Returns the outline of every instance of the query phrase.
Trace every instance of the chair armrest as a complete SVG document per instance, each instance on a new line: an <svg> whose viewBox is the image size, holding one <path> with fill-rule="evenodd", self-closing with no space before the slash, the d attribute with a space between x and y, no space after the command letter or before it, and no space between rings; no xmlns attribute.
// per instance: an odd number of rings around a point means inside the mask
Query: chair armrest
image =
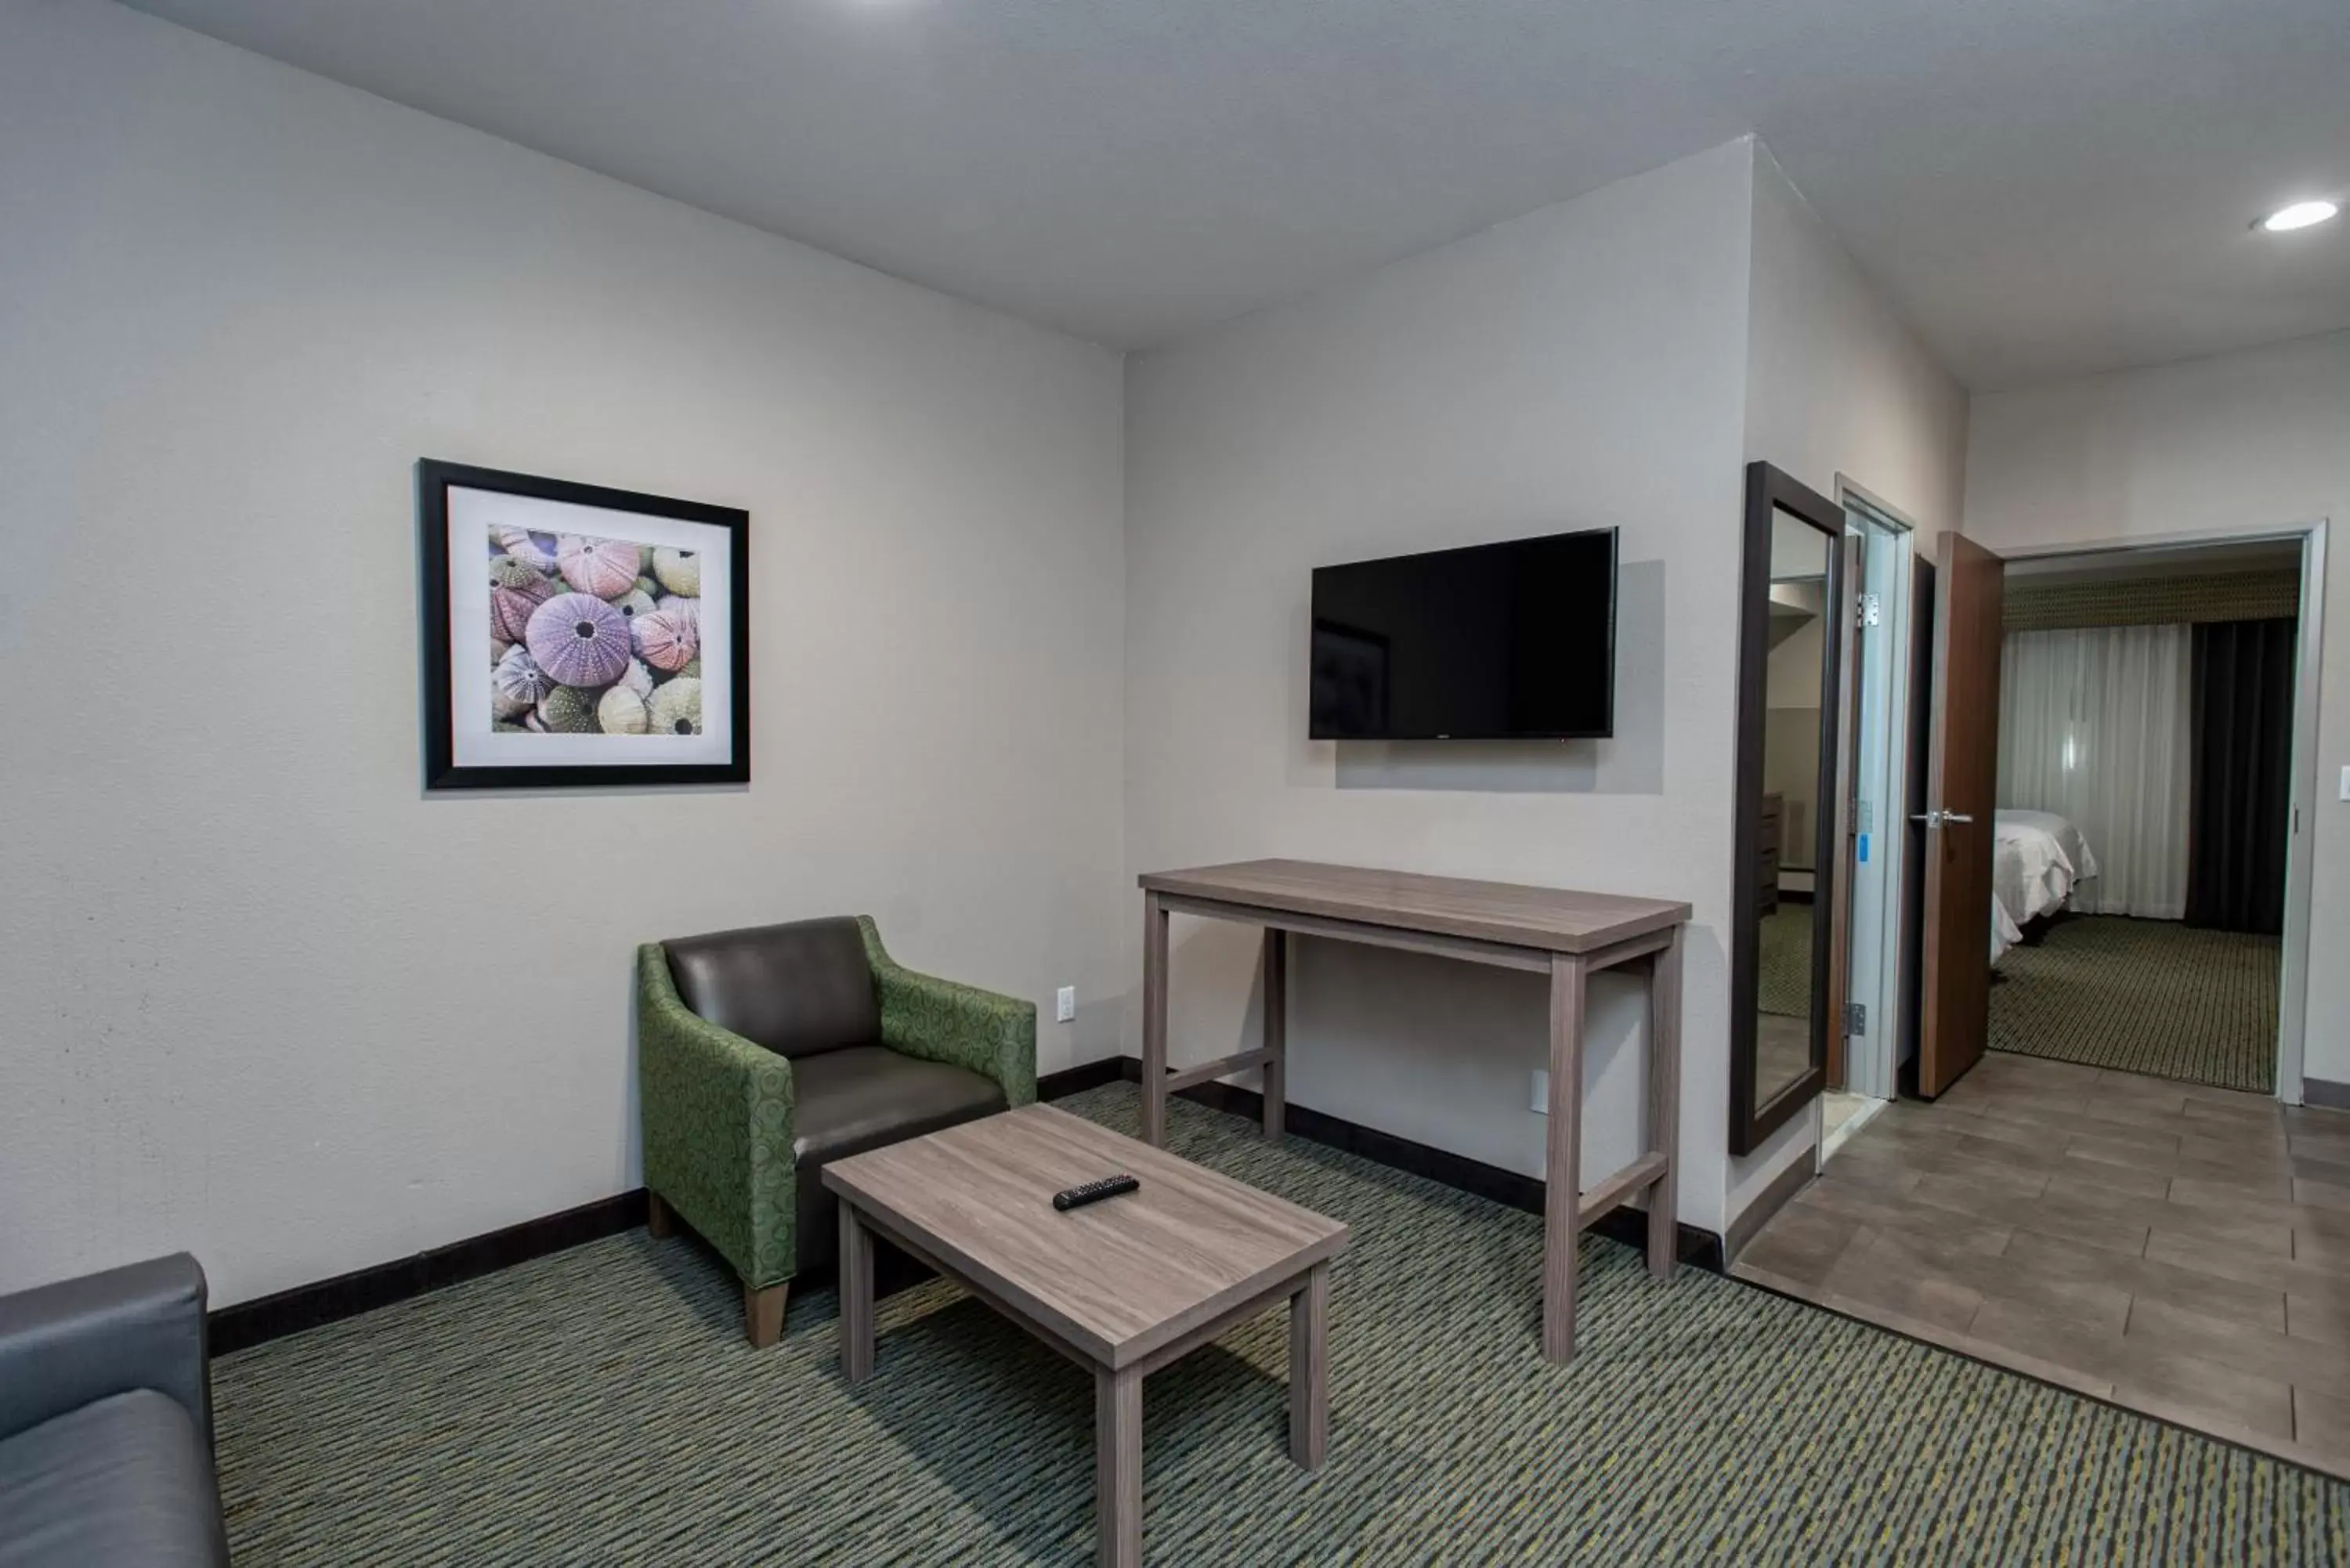
<svg viewBox="0 0 2350 1568"><path fill-rule="evenodd" d="M790 1061L693 1013L678 996L662 946L648 943L638 950L638 1067L645 1181L733 1266L747 1284L761 1288L790 1278L795 1271L795 1083Z"/></svg>
<svg viewBox="0 0 2350 1568"><path fill-rule="evenodd" d="M206 1324L207 1286L202 1270L191 1255L179 1253L0 1297L0 1438L14 1434L104 1397L138 1389L152 1389L178 1400L188 1410L209 1450L212 1433Z"/></svg>
<svg viewBox="0 0 2350 1568"><path fill-rule="evenodd" d="M997 1081L1013 1108L1033 1103L1036 1097L1036 1011L1034 1003L907 970L889 957L871 918L860 916L858 921L879 995L883 1044L910 1056L962 1067Z"/></svg>

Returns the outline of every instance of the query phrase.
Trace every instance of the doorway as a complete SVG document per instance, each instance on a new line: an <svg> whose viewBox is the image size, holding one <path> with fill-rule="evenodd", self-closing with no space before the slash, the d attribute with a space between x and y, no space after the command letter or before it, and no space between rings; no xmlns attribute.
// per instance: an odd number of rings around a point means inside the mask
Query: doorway
<svg viewBox="0 0 2350 1568"><path fill-rule="evenodd" d="M1847 479L1840 479L1839 498L1845 510L1846 547L1855 577L1852 699L1847 714L1850 782L1845 809L1843 929L1846 936L1843 1044L1822 1103L1821 1160L1825 1163L1898 1096L1908 907L1903 897L1906 835L1898 830L1908 811L1910 658L1915 529L1903 514Z"/></svg>
<svg viewBox="0 0 2350 1568"><path fill-rule="evenodd" d="M2290 782L2302 609L2302 542L2272 539L2026 558L2009 563L2004 616L1988 1042L1990 1049L2190 1085L2268 1095L2278 1092L2286 869L2293 834Z"/></svg>
<svg viewBox="0 0 2350 1568"><path fill-rule="evenodd" d="M2350 1264L2339 1216L2350 1209L2350 1111L2299 1108L2318 657L2325 530L2319 524L2269 534L1997 556L1955 535L1912 567L1940 602L1912 616L1945 679L1957 662L1975 711L1953 726L1948 700L1918 701L1935 739L1908 805L1918 825L1907 881L1942 863L1946 899L1944 982L1976 981L1975 999L1941 1011L1946 1055L1926 1097L1906 1096L1886 1108L1739 1251L1731 1272L1801 1297L2350 1478ZM2261 903L2282 928L2255 968L2272 989L2274 1059L2255 1064L2251 1090L2207 1081L2229 1070L2215 1055L2158 1074L2091 1036L2109 1027L2131 1049L2183 1018L2199 1050L2225 999L2177 952L2121 973L2102 990L2018 973L1991 986L1993 834L2000 807L2069 818L2051 833L2073 866L2054 911L2036 911L2003 966L2103 925L2173 940L2197 933L2162 900L2180 903L2176 842L2104 817L2095 795L2021 797L2070 774L2159 783L2221 707L2290 708L2290 734L2251 742L2241 711L2204 751L2286 756L2282 879L2225 877L2206 893ZM2291 694L2228 673L2255 667L2239 634L2209 634L2199 662L2192 631L2156 639L2074 640L2076 662L2169 659L2170 694L2129 673L2123 704L2189 734L2185 742L2114 732L2095 680L2067 676L2028 701L2009 639L2040 628L2043 594L2198 567L2191 606L2137 609L2139 624L2213 625L2290 620ZM2031 982L2058 1000L2073 985L2073 1022L2028 1051L1995 1036L1999 1012ZM2061 708L2038 774L2020 764L2018 727L2037 706ZM2298 570L2289 584L2220 583L2230 566ZM2213 545L2282 547L2158 556L2148 552ZM1929 1043L1922 1029L1932 981L1921 979L1920 1075ZM2190 833L2228 831L2190 808ZM1961 1030L1970 1007L1980 1007L1970 1057ZM2076 969L2111 961L2094 951L2073 955ZM2189 793L2207 783L2188 755ZM2263 860L2244 840L2237 868Z"/></svg>
<svg viewBox="0 0 2350 1568"><path fill-rule="evenodd" d="M2154 836L2125 824L2132 871L2100 884L2094 896L2139 916L2171 914L2163 903L2259 902L2276 942L2273 1057L2223 1085L2300 1104L2312 838L2304 827L2314 795L2317 650L2322 629L2325 524L2276 529L1991 552L1954 533L1939 539L1928 776L1919 820L1926 835L1917 1075L1918 1093L1933 1098L1963 1079L1991 1042L1991 955L2015 948L2034 911L1993 893L1998 808L2032 809L2055 846L2040 846L2041 863L2067 858L2074 887L2105 876L2068 813L2013 793L2057 790L2048 780L2074 774L2070 801L2101 812L2095 790L2133 799L2132 812L2186 809L2193 827ZM2042 630L2051 608L2087 635L2060 639L2054 652L2013 644L2018 664L2057 660L2056 675L2035 670L2029 680L2051 691L2022 695L2006 657L2013 633ZM2129 734L2151 727L2142 712L2119 722L2098 713L2114 706L2168 705L2168 746ZM2147 869L2142 844L2168 836L2171 887ZM2013 623L2004 605L2010 568L2031 607ZM2145 626L2173 624L2167 652L2126 644L2159 641ZM2149 659L2168 664L2162 682L2127 667ZM2018 729L2036 731L2037 756L2022 756ZM2066 888L2051 886L2047 901L2062 914ZM2233 887L2257 862L2259 888ZM2116 583L2134 609L2111 613ZM2248 748L2263 753L2257 769L2238 765ZM2177 964L2158 960L2141 972L2167 975Z"/></svg>
<svg viewBox="0 0 2350 1568"><path fill-rule="evenodd" d="M2314 681L2324 526L2214 538L2013 551L2003 560L1966 545L1971 569L1996 571L1988 624L1969 636L1999 650L1964 747L1983 780L1981 812L1935 812L1926 763L1941 693L1918 666L1933 638L1934 565L1917 556L1915 527L1893 507L1842 480L1856 597L1846 819L1841 1052L1832 1053L1820 1131L1823 1164L1908 1085L1918 1090L1929 936L1945 948L1942 983L1981 986L1978 1002L1940 1015L1972 1042L1922 1090L1929 1098L1959 1079L1985 1048L2301 1101L2301 998L2305 986L2308 836L2299 829L2314 790ZM1964 832L1967 857L1982 851L1987 919L1931 932L1924 890L1932 858ZM2190 865L2201 891L2192 916L2185 906Z"/></svg>

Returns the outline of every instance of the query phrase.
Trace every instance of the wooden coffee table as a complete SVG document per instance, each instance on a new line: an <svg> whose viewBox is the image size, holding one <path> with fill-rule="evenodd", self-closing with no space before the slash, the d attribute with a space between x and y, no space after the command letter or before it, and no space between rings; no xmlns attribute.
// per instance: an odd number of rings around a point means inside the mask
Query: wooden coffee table
<svg viewBox="0 0 2350 1568"><path fill-rule="evenodd" d="M1048 1106L1035 1105L826 1165L821 1178L839 1198L840 1348L845 1376L855 1384L871 1374L875 1352L872 1235L882 1235L1095 1374L1099 1562L1128 1568L1142 1561L1142 1388L1145 1376L1285 1299L1290 1309L1290 1457L1307 1470L1320 1467L1326 1448L1328 1262L1347 1242L1347 1226ZM1122 1171L1139 1178L1140 1190L1065 1212L1051 1207L1055 1191Z"/></svg>

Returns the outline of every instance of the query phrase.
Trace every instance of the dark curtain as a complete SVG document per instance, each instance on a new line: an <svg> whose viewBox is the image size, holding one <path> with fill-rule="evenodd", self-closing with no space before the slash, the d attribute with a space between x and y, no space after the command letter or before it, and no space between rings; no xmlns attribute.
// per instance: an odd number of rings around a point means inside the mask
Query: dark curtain
<svg viewBox="0 0 2350 1568"><path fill-rule="evenodd" d="M2282 618L2201 624L2194 626L2192 657L2190 858L2185 923L2193 927L2267 934L2281 934L2288 840L2289 780L2296 621Z"/></svg>

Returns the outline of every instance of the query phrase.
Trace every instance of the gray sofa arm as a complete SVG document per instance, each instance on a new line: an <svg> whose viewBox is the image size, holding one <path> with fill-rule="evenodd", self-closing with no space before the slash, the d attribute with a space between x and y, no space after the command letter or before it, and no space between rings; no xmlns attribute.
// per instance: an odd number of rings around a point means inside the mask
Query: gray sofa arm
<svg viewBox="0 0 2350 1568"><path fill-rule="evenodd" d="M192 1256L181 1253L0 1297L0 1437L6 1437L110 1395L143 1388L164 1393L185 1406L208 1449L212 1439L204 1276Z"/></svg>

